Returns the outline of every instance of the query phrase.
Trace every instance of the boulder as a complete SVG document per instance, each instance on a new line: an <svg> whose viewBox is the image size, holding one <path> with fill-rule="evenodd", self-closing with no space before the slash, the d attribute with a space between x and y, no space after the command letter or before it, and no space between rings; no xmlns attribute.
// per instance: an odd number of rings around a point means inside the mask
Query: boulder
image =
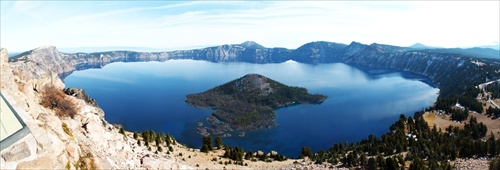
<svg viewBox="0 0 500 170"><path fill-rule="evenodd" d="M8 151L1 155L3 159L7 162L11 162L21 160L21 159L29 157L31 154L31 153L27 144L25 143L27 142L23 142L14 146Z"/></svg>
<svg viewBox="0 0 500 170"><path fill-rule="evenodd" d="M64 88L64 93L68 95L72 96L76 98L84 100L86 103L96 107L98 107L98 105L96 101L86 94L85 90L81 89L73 88L66 88L65 90Z"/></svg>

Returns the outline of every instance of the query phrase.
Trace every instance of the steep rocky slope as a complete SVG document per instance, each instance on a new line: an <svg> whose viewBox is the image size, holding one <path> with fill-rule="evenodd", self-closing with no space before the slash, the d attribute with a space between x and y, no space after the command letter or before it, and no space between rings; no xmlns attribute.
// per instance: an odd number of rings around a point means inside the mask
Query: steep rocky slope
<svg viewBox="0 0 500 170"><path fill-rule="evenodd" d="M106 169L143 168L163 168L168 169L189 168L182 161L167 155L157 155L138 146L133 138L125 137L118 132L118 127L105 122L103 111L95 105L89 104L82 99L89 101L86 97L73 97L69 98L78 106L78 114L73 118L60 118L56 116L53 110L40 106L41 89L46 86L52 86L62 90L64 86L61 78L76 70L102 67L107 64L114 62L163 61L171 59L185 59L204 60L214 62L231 62L276 63L292 60L310 64L337 62L343 62L349 64L406 71L425 76L431 80L441 89L440 96L460 94L467 84L475 85L492 80L500 79L500 61L496 59L483 59L466 55L429 52L400 47L377 44L366 45L354 42L348 45L328 42L312 42L293 50L282 48L265 48L253 42L246 42L242 44L223 45L201 49L151 53L124 51L67 54L59 52L55 47L41 47L21 54L16 57L8 59L6 49L0 50L1 58L0 62L1 70L0 89L2 93L13 106L30 129L32 140L24 140L14 144L10 147L1 151L0 169L7 169L33 167L39 167L43 169L64 169L67 163L73 168L77 162L94 162L94 166ZM62 123L66 124L73 137L64 131L62 127ZM14 157L10 155L19 155Z"/></svg>
<svg viewBox="0 0 500 170"><path fill-rule="evenodd" d="M52 169L64 169L68 167L74 168L78 166L103 169L139 169L146 168L185 169L190 168L181 161L168 155L155 154L137 145L137 141L130 137L126 137L118 132L119 127L109 124L104 118L104 112L95 104L90 104L91 100L81 91L74 89L67 91L77 97L69 97L78 111L74 118L56 116L53 110L40 106L42 87L49 86L62 90L64 85L56 73L71 71L79 61L66 59L69 55L57 52L53 46L48 48L36 49L26 56L27 60L11 63L7 63L7 49L1 49L1 68L0 91L17 112L32 133L0 152L0 169L29 168Z"/></svg>
<svg viewBox="0 0 500 170"><path fill-rule="evenodd" d="M367 45L353 43L344 49L345 53L341 59L346 63L360 65L377 68L388 68L410 72L427 77L440 89L440 97L459 94L465 90L466 85L477 85L490 80L495 80L500 78L500 60L481 59L453 54L429 53L408 50L404 48L377 44ZM478 60L485 65L476 64Z"/></svg>
<svg viewBox="0 0 500 170"><path fill-rule="evenodd" d="M100 109L95 101L85 94L84 90L70 88L63 91L68 94L68 99L74 103L78 113L73 117L57 117L55 111L41 106L42 95L44 87L52 86L59 90L63 90L64 84L59 77L61 73L73 71L80 64L86 64L85 61L95 61L97 67L115 61L124 60L121 54L130 54L134 52L111 52L102 55L101 61L91 57L83 58L70 54L59 53L54 47L45 47L30 51L21 57L8 62L7 49L0 49L0 91L17 112L31 132L0 152L0 169L77 169L123 169L198 169L202 168L219 169L286 169L327 167L327 165L319 166L308 160L300 160L302 164L295 164L293 159L283 162L274 163L256 162L249 162L247 166L217 164L211 160L215 159L226 162L232 161L222 157L224 151L220 150L210 154L203 154L179 144L172 144L174 151L170 153L166 152L154 153L158 149L149 150L144 145L144 141L141 141L142 146L138 145L138 141L134 139L132 133L126 132L126 137L120 133L120 126L109 124L104 118L104 112Z"/></svg>
<svg viewBox="0 0 500 170"><path fill-rule="evenodd" d="M92 53L83 53L67 54L59 52L55 47L42 47L24 53L10 59L16 70L31 70L29 78L37 78L46 77L50 74L56 74L63 78L73 71L91 68L100 68L109 63L116 62L161 61L172 59L185 59L202 60L214 62L239 62L262 63L278 63L293 60L303 63L315 64L322 63L343 62L348 64L372 67L393 69L401 71L405 71L428 77L440 90L440 97L456 95L464 91L466 85L476 85L491 80L500 79L500 60L495 59L477 58L481 56L428 52L411 48L377 44L367 45L355 42L348 45L322 41L308 43L294 50L282 48L266 48L254 42L249 41L241 44L233 44L190 50L163 52L141 52L119 51Z"/></svg>

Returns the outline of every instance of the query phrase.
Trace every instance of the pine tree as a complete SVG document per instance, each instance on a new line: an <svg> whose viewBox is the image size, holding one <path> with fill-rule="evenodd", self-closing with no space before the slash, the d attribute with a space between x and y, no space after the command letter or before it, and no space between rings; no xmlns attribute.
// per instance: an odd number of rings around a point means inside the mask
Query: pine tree
<svg viewBox="0 0 500 170"><path fill-rule="evenodd" d="M201 145L203 146L200 148L201 153L202 152L208 153L209 151L209 150L208 146L204 144L205 145Z"/></svg>
<svg viewBox="0 0 500 170"><path fill-rule="evenodd" d="M166 144L166 146L170 146L171 144L171 140L169 135L168 134L165 138L165 140L164 140Z"/></svg>
<svg viewBox="0 0 500 170"><path fill-rule="evenodd" d="M368 162L368 160L367 156L363 153L362 152L360 159L360 164L363 166L367 166Z"/></svg>
<svg viewBox="0 0 500 170"><path fill-rule="evenodd" d="M202 139L203 145L206 145L210 152L211 150L212 152L213 148L212 140L211 136L207 135L208 136L203 136L203 141Z"/></svg>
<svg viewBox="0 0 500 170"><path fill-rule="evenodd" d="M149 140L149 132L150 131L146 130L142 132L142 137L145 142Z"/></svg>
<svg viewBox="0 0 500 170"><path fill-rule="evenodd" d="M416 157L415 156L411 164L410 165L409 170L419 170L426 169L424 164L422 160L420 158Z"/></svg>
<svg viewBox="0 0 500 170"><path fill-rule="evenodd" d="M125 135L125 132L122 126L119 131L120 134Z"/></svg>
<svg viewBox="0 0 500 170"><path fill-rule="evenodd" d="M309 147L304 146L302 149L301 154L300 153L299 158L310 157L313 155L312 151L313 150Z"/></svg>
<svg viewBox="0 0 500 170"><path fill-rule="evenodd" d="M386 163L385 168L386 166L385 170L396 170L398 169L398 165L391 157L387 157L389 158L386 158L385 165Z"/></svg>
<svg viewBox="0 0 500 170"><path fill-rule="evenodd" d="M229 158L230 158L231 154L231 152L232 148L230 146L226 145L224 150L225 150L224 156L222 157Z"/></svg>
<svg viewBox="0 0 500 170"><path fill-rule="evenodd" d="M218 135L215 139L215 144L218 150L222 149L223 145L221 136L220 138Z"/></svg>
<svg viewBox="0 0 500 170"><path fill-rule="evenodd" d="M379 154L380 155L377 155L376 159L378 166L378 167L383 168L385 167L385 161L384 157Z"/></svg>
<svg viewBox="0 0 500 170"><path fill-rule="evenodd" d="M154 142L152 141L156 139L156 133L153 129L152 131L151 129L150 134L149 142Z"/></svg>
<svg viewBox="0 0 500 170"><path fill-rule="evenodd" d="M378 166L376 160L372 157L368 159L368 168L366 169L371 170L376 170Z"/></svg>
<svg viewBox="0 0 500 170"><path fill-rule="evenodd" d="M248 160L252 159L253 157L253 153L251 150L249 151L245 154L245 159Z"/></svg>
<svg viewBox="0 0 500 170"><path fill-rule="evenodd" d="M156 146L160 146L161 142L161 137L159 136L157 136L155 140L155 142Z"/></svg>
<svg viewBox="0 0 500 170"><path fill-rule="evenodd" d="M496 144L493 132L492 131L488 140L487 139L488 149L488 153L491 155L489 156L494 156L498 153L496 151L498 146L496 146Z"/></svg>
<svg viewBox="0 0 500 170"><path fill-rule="evenodd" d="M213 151L212 139L211 136L207 135L208 136L203 136L202 139L202 148L201 146L200 151L208 153L209 151Z"/></svg>
<svg viewBox="0 0 500 170"><path fill-rule="evenodd" d="M136 140L138 140L138 133L135 131L133 134L133 138Z"/></svg>

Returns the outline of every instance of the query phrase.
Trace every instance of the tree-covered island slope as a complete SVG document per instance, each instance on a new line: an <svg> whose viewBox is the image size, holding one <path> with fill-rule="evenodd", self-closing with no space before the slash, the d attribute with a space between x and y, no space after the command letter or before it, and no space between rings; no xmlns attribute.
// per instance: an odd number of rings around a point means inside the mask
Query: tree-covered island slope
<svg viewBox="0 0 500 170"><path fill-rule="evenodd" d="M273 121L277 117L274 111L277 108L298 104L318 104L323 102L328 96L317 94L309 94L306 88L288 86L264 76L256 74L248 74L240 78L221 85L201 93L187 95L186 102L196 107L211 108L215 109L212 115L220 121L209 121L214 127L218 127L218 124L227 124L231 129L242 130L254 130L275 127L277 124Z"/></svg>

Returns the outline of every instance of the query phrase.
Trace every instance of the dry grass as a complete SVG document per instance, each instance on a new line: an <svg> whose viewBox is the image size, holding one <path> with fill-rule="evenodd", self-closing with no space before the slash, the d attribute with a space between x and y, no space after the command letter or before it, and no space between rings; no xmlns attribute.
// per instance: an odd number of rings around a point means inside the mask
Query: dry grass
<svg viewBox="0 0 500 170"><path fill-rule="evenodd" d="M25 84L24 83L19 81L20 80L15 79L14 82L15 82L17 86L19 91L22 92L24 92Z"/></svg>
<svg viewBox="0 0 500 170"><path fill-rule="evenodd" d="M175 150L171 155L178 160L182 160L186 164L193 167L197 167L200 169L262 169L292 169L290 168L296 160L294 159L290 159L281 162L277 161L267 162L259 161L255 162L248 160L244 160L243 164L247 164L247 166L238 165L234 164L234 161L227 158L223 158L225 151L221 149L219 150L210 151L209 153L199 152L185 146L181 145L174 145ZM230 164L225 165L224 162L233 162Z"/></svg>
<svg viewBox="0 0 500 170"><path fill-rule="evenodd" d="M434 122L436 118L437 114L436 116L435 111L431 111L433 112L426 112L426 113L422 115L424 119L427 123L429 127L433 127L434 126Z"/></svg>
<svg viewBox="0 0 500 170"><path fill-rule="evenodd" d="M436 112L434 111L429 111L431 112L427 112L423 115L422 115L425 121L427 122L428 126L432 128L435 124L436 126L436 128L444 130L448 127L451 126L462 128L464 127L464 122L468 122L466 121L460 123L451 121L451 116L446 114L440 115L436 115Z"/></svg>
<svg viewBox="0 0 500 170"><path fill-rule="evenodd" d="M431 112L426 112L423 116L424 119L430 127L433 127L435 124L437 128L441 128L443 130L450 126L454 126L456 127L463 128L465 123L468 123L468 119L460 123L458 122L452 122L450 118L450 115L446 115L446 114L438 116L435 111L429 111ZM477 121L480 122L484 123L487 127L488 131L486 135L483 139L488 139L492 131L496 138L500 137L500 119L492 119L486 115L484 114L476 114L471 112L468 116L475 117L476 117Z"/></svg>
<svg viewBox="0 0 500 170"><path fill-rule="evenodd" d="M61 118L64 117L69 117L73 118L75 116L77 112L75 103L73 103L63 91L52 86L45 86L43 89L41 99L41 105L47 108L54 110L57 116Z"/></svg>

